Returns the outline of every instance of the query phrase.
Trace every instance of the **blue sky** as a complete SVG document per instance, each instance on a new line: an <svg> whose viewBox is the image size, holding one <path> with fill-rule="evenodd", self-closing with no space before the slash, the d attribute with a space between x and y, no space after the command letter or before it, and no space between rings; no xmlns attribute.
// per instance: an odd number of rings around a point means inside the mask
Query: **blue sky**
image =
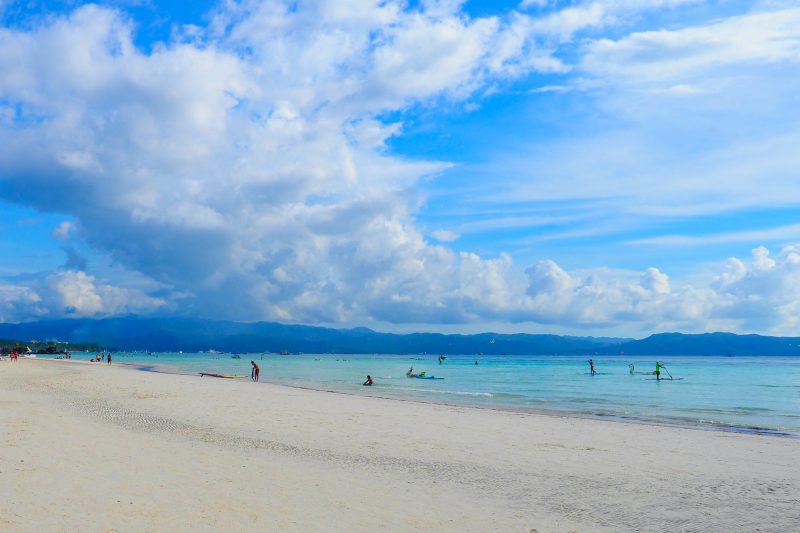
<svg viewBox="0 0 800 533"><path fill-rule="evenodd" d="M511 331L637 335L666 330L797 334L800 294L799 143L800 139L800 11L792 1L631 0L484 2L319 2L0 2L0 129L0 251L0 320L15 321L67 316L182 315L349 326L366 325L386 330Z"/></svg>

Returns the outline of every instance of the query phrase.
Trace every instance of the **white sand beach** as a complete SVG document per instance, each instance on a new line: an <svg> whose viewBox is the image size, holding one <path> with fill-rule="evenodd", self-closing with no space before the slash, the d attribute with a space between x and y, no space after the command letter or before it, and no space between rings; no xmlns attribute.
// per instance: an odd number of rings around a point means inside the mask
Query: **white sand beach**
<svg viewBox="0 0 800 533"><path fill-rule="evenodd" d="M22 360L0 362L0 530L4 532L97 531L477 531L528 532L663 531L797 531L800 523L800 468L795 464L800 450L798 439L447 406L347 395L241 381L139 372L119 366L62 361Z"/></svg>

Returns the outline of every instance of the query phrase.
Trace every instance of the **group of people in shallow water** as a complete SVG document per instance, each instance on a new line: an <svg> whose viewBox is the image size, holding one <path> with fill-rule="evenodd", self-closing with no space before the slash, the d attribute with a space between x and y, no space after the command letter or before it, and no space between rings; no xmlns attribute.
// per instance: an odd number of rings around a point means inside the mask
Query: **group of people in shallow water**
<svg viewBox="0 0 800 533"><path fill-rule="evenodd" d="M652 372L645 372L642 374L653 375L657 378L655 379L661 381L661 373L663 369L669 375L665 365L661 361L656 361L655 366L655 370ZM593 359L589 359L590 373L593 377L597 373ZM629 373L633 376L635 373L635 367L633 363L629 363ZM672 379L671 375L669 379Z"/></svg>
<svg viewBox="0 0 800 533"><path fill-rule="evenodd" d="M426 371L418 373L414 373L413 366L405 373L408 378L426 377ZM365 381L362 385L365 386L371 386L375 384L374 380L371 375L367 375L367 379ZM447 357L442 355L440 355L438 359L439 364L441 365ZM476 360L473 365L477 365L480 363Z"/></svg>
<svg viewBox="0 0 800 533"><path fill-rule="evenodd" d="M112 361L112 356L111 352L106 353L104 351L103 353L99 353L93 358L88 361L93 362L107 362L108 365L110 365Z"/></svg>
<svg viewBox="0 0 800 533"><path fill-rule="evenodd" d="M259 382L260 368L258 364L251 360L252 369L251 370L251 380L255 382ZM650 374L655 375L657 380L661 380L661 371L666 369L663 363L657 361L655 371L645 374ZM426 372L415 374L412 367L406 372L406 376L410 378L421 376L425 376ZM373 386L375 383L371 375L367 375L366 379L362 385L365 386ZM589 358L590 372L592 376L597 374L594 360ZM629 371L632 376L635 373L634 364L629 362ZM108 362L111 363L111 355L109 352L108 357ZM476 366L479 361L475 361Z"/></svg>

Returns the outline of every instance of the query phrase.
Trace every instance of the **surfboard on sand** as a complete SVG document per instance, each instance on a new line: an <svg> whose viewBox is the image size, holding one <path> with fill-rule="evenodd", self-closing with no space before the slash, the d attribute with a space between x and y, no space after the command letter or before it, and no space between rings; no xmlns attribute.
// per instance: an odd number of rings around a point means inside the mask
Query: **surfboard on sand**
<svg viewBox="0 0 800 533"><path fill-rule="evenodd" d="M245 375L225 375L214 373L199 372L200 376L203 377L205 376L212 377L230 379L239 379L249 377Z"/></svg>

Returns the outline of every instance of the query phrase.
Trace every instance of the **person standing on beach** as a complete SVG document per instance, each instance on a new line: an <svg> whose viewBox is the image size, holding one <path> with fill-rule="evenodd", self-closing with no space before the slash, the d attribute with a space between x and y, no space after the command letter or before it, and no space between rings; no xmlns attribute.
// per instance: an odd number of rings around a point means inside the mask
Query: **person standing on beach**
<svg viewBox="0 0 800 533"><path fill-rule="evenodd" d="M251 361L252 368L251 373L251 380L255 382L259 382L260 368L258 364L256 364L252 359Z"/></svg>
<svg viewBox="0 0 800 533"><path fill-rule="evenodd" d="M596 373L596 371L593 359L590 359L588 362L590 366L590 372L593 377Z"/></svg>
<svg viewBox="0 0 800 533"><path fill-rule="evenodd" d="M110 352L109 352L107 356L107 364L110 365L112 361L112 356Z"/></svg>

